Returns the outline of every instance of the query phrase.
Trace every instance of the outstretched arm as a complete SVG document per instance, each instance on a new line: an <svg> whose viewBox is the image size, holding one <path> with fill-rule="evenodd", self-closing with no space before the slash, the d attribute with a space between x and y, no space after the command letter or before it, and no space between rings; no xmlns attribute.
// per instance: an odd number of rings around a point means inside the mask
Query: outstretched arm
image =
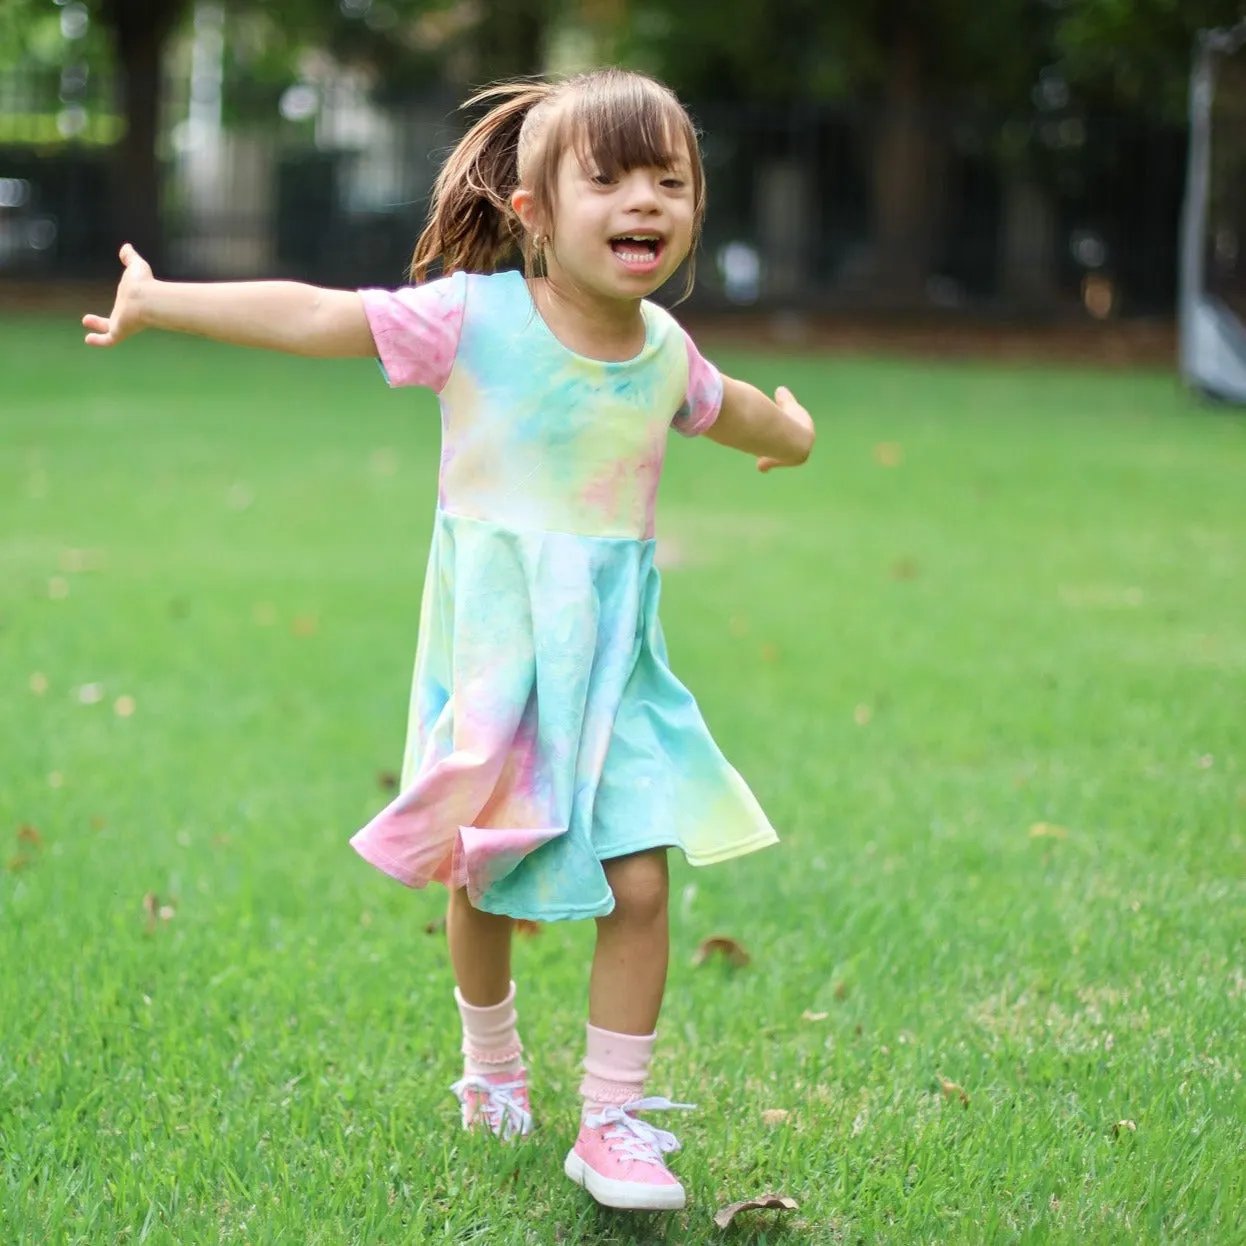
<svg viewBox="0 0 1246 1246"><path fill-rule="evenodd" d="M814 424L811 417L785 386L777 389L775 401L751 384L723 376L723 404L717 419L704 434L717 443L757 456L759 470L765 472L775 467L801 465L809 458L815 438Z"/></svg>
<svg viewBox="0 0 1246 1246"><path fill-rule="evenodd" d="M376 357L377 351L360 295L355 291L330 290L290 281L175 283L155 280L149 265L129 243L120 252L124 270L109 317L84 315L87 345L113 346L143 329L156 328L203 336L221 342L314 357Z"/></svg>

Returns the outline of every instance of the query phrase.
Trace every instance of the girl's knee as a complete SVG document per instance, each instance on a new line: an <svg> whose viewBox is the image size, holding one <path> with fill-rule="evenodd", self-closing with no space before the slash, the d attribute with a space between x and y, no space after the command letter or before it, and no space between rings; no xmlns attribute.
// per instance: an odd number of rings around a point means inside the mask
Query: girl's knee
<svg viewBox="0 0 1246 1246"><path fill-rule="evenodd" d="M669 882L666 851L662 849L615 859L603 864L615 901L614 916L629 922L648 923L664 919L667 911Z"/></svg>

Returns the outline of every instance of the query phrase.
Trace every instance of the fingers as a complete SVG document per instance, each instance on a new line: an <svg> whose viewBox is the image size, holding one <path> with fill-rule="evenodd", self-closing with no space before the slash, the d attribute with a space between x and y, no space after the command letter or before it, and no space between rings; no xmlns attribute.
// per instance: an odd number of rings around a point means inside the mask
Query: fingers
<svg viewBox="0 0 1246 1246"><path fill-rule="evenodd" d="M109 319L95 314L88 314L83 316L82 323L85 328L97 333L108 333L110 326Z"/></svg>
<svg viewBox="0 0 1246 1246"><path fill-rule="evenodd" d="M85 336L85 343L90 346L97 347L107 347L115 344L114 340L109 333L90 333Z"/></svg>
<svg viewBox="0 0 1246 1246"><path fill-rule="evenodd" d="M128 267L131 262L141 258L133 245L127 242L122 245L119 252L119 257L122 263Z"/></svg>

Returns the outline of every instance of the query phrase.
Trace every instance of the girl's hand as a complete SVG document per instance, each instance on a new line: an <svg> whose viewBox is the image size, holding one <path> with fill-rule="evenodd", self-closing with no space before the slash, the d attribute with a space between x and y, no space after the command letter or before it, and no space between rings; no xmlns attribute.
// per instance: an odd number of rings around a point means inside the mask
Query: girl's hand
<svg viewBox="0 0 1246 1246"><path fill-rule="evenodd" d="M809 450L812 448L815 432L812 417L797 401L790 391L785 387L778 387L775 396L775 403L791 423L807 434ZM758 470L764 473L778 467L788 467L801 465L807 458L809 452L807 448L803 456L795 460L766 456L759 457L757 461Z"/></svg>
<svg viewBox="0 0 1246 1246"><path fill-rule="evenodd" d="M82 322L88 332L84 340L88 345L102 347L115 345L145 328L142 312L145 297L155 283L151 268L130 243L122 245L119 255L125 268L118 286L112 311L108 318L92 314L84 315Z"/></svg>

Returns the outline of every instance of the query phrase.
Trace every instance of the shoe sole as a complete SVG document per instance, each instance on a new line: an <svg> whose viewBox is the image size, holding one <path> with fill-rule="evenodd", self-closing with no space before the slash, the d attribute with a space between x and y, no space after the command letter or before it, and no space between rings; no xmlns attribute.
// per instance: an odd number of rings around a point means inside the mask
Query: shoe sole
<svg viewBox="0 0 1246 1246"><path fill-rule="evenodd" d="M604 1178L587 1165L574 1149L568 1153L564 1165L565 1176L582 1187L600 1204L619 1210L679 1210L686 1206L686 1194L681 1184L653 1186Z"/></svg>

